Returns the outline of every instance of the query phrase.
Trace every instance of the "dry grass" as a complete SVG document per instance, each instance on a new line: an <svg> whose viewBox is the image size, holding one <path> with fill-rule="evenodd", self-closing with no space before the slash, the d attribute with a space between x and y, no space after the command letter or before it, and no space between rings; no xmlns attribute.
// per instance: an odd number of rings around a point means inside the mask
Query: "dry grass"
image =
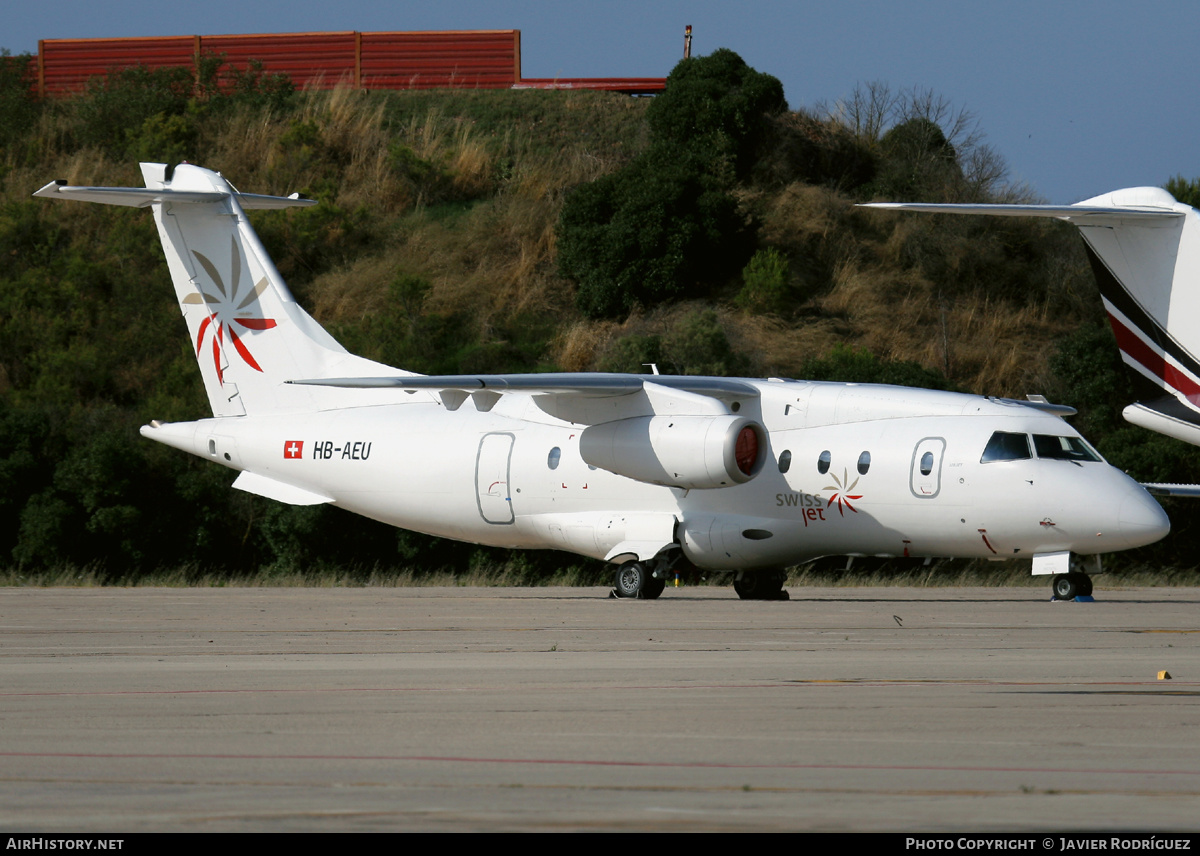
<svg viewBox="0 0 1200 856"><path fill-rule="evenodd" d="M394 249L388 253L358 258L350 264L319 275L314 279L309 291L312 296L312 305L306 308L321 323L358 323L383 309L387 300L389 283L393 280L402 260Z"/></svg>
<svg viewBox="0 0 1200 856"><path fill-rule="evenodd" d="M564 371L573 372L588 371L594 369L606 349L621 328L615 322L579 320L561 330L554 344L554 362Z"/></svg>
<svg viewBox="0 0 1200 856"><path fill-rule="evenodd" d="M166 569L129 579L112 579L95 568L63 567L32 573L13 568L0 570L0 587L218 587L327 588L424 587L609 586L612 567L596 561L568 567L551 577L533 578L520 561L489 564L462 571L447 569L420 573L406 568L334 569L282 572L270 569L246 574L184 568ZM791 588L820 587L853 588L901 587L922 588L971 587L1008 588L1048 588L1048 578L1031 576L1028 563L1014 562L959 561L906 570L827 570L809 564L790 569L786 585ZM1166 570L1137 567L1095 577L1100 589L1116 590L1134 587L1200 587L1200 569ZM710 573L686 581L685 585L729 585L730 574Z"/></svg>
<svg viewBox="0 0 1200 856"><path fill-rule="evenodd" d="M833 290L816 302L823 312L844 317L853 332L849 341L883 358L912 361L940 371L965 388L998 395L1025 395L1044 380L1044 368L1056 341L1071 330L1071 321L1049 313L1046 302L1018 306L976 291L948 298L939 297L933 285L914 273L858 265L850 261L835 270Z"/></svg>
<svg viewBox="0 0 1200 856"><path fill-rule="evenodd" d="M280 571L268 568L250 574L215 570L208 571L187 567L161 570L130 578L112 577L94 568L61 567L32 573L13 568L0 570L0 587L69 587L82 588L105 587L268 587L277 588L456 587L572 586L590 586L607 584L610 570L600 563L569 566L551 577L533 578L520 560L498 564L489 564L463 571L444 569L426 572L388 567Z"/></svg>
<svg viewBox="0 0 1200 856"><path fill-rule="evenodd" d="M309 290L314 315L323 321L353 322L380 309L397 270L424 276L434 284L425 305L430 312L470 314L483 333L513 315L558 313L564 321L550 348L551 361L568 370L593 369L617 335L663 333L690 305L669 306L617 324L581 320L573 306L573 289L555 273L555 226L564 196L574 186L616 169L645 146L644 104L587 93L367 93L344 86L301 93L297 109L285 116L261 109L237 109L204 125L205 162L252 192L286 193L312 186L332 187L333 201L343 209L369 211L378 239L365 256L318 276ZM781 318L718 310L732 345L768 374L794 376L805 360L825 355L838 343L867 349L883 359L910 360L944 373L965 388L992 394L1021 395L1038 390L1047 377L1046 358L1075 321L1074 314L1053 311L1049 300L1018 305L967 285L944 297L912 258L914 252L937 254L950 269L963 262L971 242L949 240L944 247L918 240L932 228L927 221L854 209L852 201L832 189L796 183L777 191L744 191L742 201L761 216L763 243L784 249L792 260L791 287L798 304ZM54 176L76 183L140 183L136 165L112 163L97 149L67 152L57 143L65 134L48 111L39 130L57 173L49 176L15 164L3 183L4 199L16 201ZM438 205L392 159L397 144L440 171L439 192L454 201ZM322 156L305 159L279 139L305 123L316 128ZM73 229L92 223L84 205L62 213ZM1050 274L1073 289L1075 272L1063 269ZM330 182L330 159L337 163L336 180Z"/></svg>

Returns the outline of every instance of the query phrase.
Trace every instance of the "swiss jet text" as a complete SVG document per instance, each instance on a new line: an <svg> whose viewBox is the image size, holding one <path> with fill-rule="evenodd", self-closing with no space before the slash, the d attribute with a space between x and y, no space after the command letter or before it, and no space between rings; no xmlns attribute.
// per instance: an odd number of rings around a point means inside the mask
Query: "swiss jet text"
<svg viewBox="0 0 1200 856"><path fill-rule="evenodd" d="M776 494L776 503L778 507L788 506L797 507L800 511L805 527L811 522L825 521L824 511L827 507L826 500L819 496L801 492L799 493L782 493Z"/></svg>

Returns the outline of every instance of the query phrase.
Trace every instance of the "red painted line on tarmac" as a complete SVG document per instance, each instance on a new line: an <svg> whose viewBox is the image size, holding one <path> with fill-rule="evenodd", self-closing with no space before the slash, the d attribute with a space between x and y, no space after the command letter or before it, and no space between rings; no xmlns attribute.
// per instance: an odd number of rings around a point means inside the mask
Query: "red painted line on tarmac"
<svg viewBox="0 0 1200 856"><path fill-rule="evenodd" d="M1069 687L1136 686L1163 686L1162 682L1149 680L1080 682L1076 681L1006 681L919 679L869 680L846 678L802 679L750 684L699 684L684 686L671 685L585 686L571 688L580 691L603 689L607 692L625 690L657 690L688 691L718 689L769 689L817 686L848 686L864 688L906 686L957 686L1034 687L1057 686ZM207 694L396 693L412 692L441 693L484 692L494 691L478 687L439 688L435 687L404 687L358 688L229 689L117 690L0 692L0 698L72 696L139 696ZM1171 688L1194 687L1198 682L1172 681Z"/></svg>
<svg viewBox="0 0 1200 856"><path fill-rule="evenodd" d="M804 687L944 687L1164 687L1161 681L1097 681L1082 683L1078 681L961 681L920 678L877 681L833 677L763 683L704 683L681 687L670 684L641 684L625 687L574 687L575 692L585 692L590 689L604 689L606 693L622 690L666 689L675 692L693 692L698 689L780 689ZM28 693L0 693L0 699L39 698L43 696L67 695L74 696L105 695L291 695L298 693L465 693L498 692L479 687L331 687L320 689L307 687L295 689L118 689L52 690ZM1171 681L1171 689L1200 686L1196 681Z"/></svg>
<svg viewBox="0 0 1200 856"><path fill-rule="evenodd" d="M981 766L813 764L750 764L707 762L670 762L570 759L502 758L453 756L391 755L256 754L124 753L0 752L0 758L66 758L108 760L134 759L185 760L346 761L425 762L468 764L505 764L547 766L591 766L636 768L834 770L1025 773L1062 773L1075 774L1197 776L1200 770L1105 769L1046 767L1003 767Z"/></svg>

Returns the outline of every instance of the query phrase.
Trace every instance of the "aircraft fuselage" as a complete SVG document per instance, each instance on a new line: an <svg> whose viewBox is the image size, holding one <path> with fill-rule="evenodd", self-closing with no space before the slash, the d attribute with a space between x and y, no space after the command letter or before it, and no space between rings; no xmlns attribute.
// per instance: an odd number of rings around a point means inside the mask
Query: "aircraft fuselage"
<svg viewBox="0 0 1200 856"><path fill-rule="evenodd" d="M1166 515L1140 485L1103 461L1039 457L1033 445L1024 459L981 461L992 435L1079 438L1062 419L1025 406L969 395L883 386L782 381L745 381L758 391L735 409L766 429L767 447L761 469L748 482L714 489L687 489L647 483L588 465L579 451L583 426L546 414L528 393L507 393L488 411L477 410L471 399L452 411L433 395L416 393L402 402L296 414L217 418L145 428L145 435L217 462L310 493L339 507L403 528L470 542L504 547L561 549L600 559L649 558L674 542L697 567L718 570L781 567L825 555L1014 558L1067 551L1091 555L1152 543L1168 531Z"/></svg>

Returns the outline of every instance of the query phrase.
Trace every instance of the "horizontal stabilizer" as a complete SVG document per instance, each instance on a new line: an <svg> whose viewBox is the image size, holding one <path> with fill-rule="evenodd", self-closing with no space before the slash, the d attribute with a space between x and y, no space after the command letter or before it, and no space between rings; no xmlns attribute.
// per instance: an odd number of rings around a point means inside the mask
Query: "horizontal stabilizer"
<svg viewBox="0 0 1200 856"><path fill-rule="evenodd" d="M1142 485L1152 496L1165 496L1195 498L1200 498L1200 485L1191 484L1143 483Z"/></svg>
<svg viewBox="0 0 1200 856"><path fill-rule="evenodd" d="M1200 415L1194 407L1172 396L1149 402L1139 402L1127 406L1122 413L1124 419L1132 424L1175 438L1194 445L1200 445Z"/></svg>
<svg viewBox="0 0 1200 856"><path fill-rule="evenodd" d="M1120 206L1091 205L1084 203L1072 205L967 204L915 203L886 203L862 203L855 207L933 213L960 214L1018 217L1038 217L1060 219L1079 225L1101 225L1133 219L1152 220L1171 220L1184 216L1183 212L1148 205Z"/></svg>
<svg viewBox="0 0 1200 856"><path fill-rule="evenodd" d="M317 204L317 200L302 198L297 194L285 197L232 192L179 190L130 187L71 186L61 179L46 185L33 194L37 197L66 199L137 208L145 208L157 203L200 203L219 202L231 196L237 200L243 209L281 209L291 207L304 207Z"/></svg>

